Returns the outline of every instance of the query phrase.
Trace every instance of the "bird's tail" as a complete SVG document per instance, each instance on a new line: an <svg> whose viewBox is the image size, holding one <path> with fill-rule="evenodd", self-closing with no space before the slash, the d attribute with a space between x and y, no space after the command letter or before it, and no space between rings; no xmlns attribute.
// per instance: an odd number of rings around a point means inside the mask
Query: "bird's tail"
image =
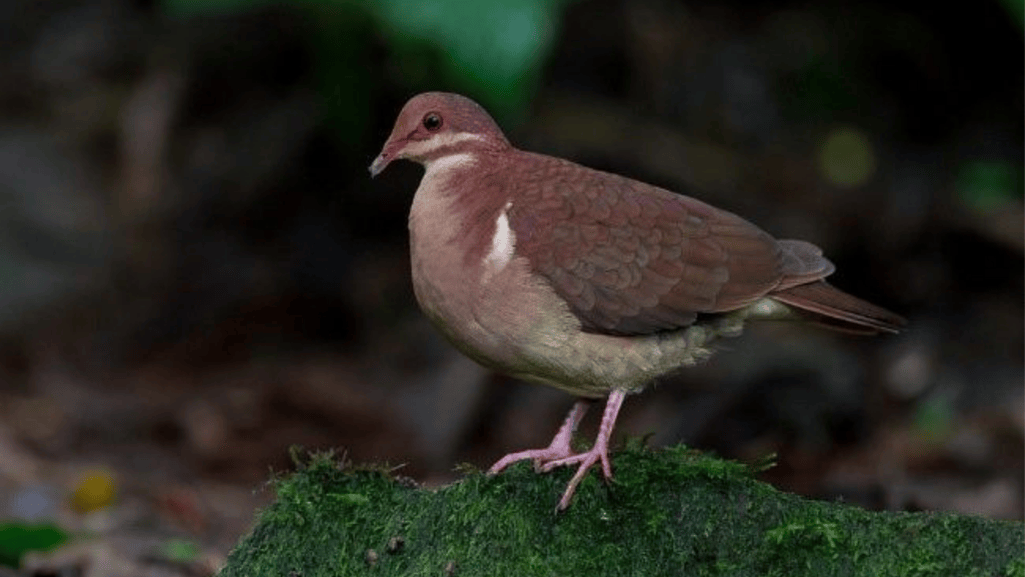
<svg viewBox="0 0 1025 577"><path fill-rule="evenodd" d="M824 281L818 281L793 286L770 293L768 297L789 306L818 324L841 331L863 334L896 333L908 323L905 319L885 309L853 296L836 288Z"/></svg>

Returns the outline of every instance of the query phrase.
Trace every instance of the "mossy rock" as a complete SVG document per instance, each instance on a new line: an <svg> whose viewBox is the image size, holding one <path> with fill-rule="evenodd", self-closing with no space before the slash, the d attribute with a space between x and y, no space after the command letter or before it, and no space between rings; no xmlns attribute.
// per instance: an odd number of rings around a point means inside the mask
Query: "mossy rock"
<svg viewBox="0 0 1025 577"><path fill-rule="evenodd" d="M990 576L1025 577L1025 528L1021 522L999 521L947 513L873 513L850 505L802 499L755 480L749 466L705 456L681 446L655 451L634 445L614 455L615 482L606 485L594 472L584 479L569 510L557 514L554 507L573 470L537 475L525 462L494 478L470 471L462 481L436 489L423 489L380 468L356 467L336 461L331 455L315 455L292 476L276 481L277 501L259 514L257 524L230 555L221 577L403 576L715 576Z"/></svg>

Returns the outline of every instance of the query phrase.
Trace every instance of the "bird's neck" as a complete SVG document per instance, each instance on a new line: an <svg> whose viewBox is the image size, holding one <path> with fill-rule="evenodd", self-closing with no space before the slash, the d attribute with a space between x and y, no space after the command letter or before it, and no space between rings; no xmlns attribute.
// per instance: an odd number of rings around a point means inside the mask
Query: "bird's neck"
<svg viewBox="0 0 1025 577"><path fill-rule="evenodd" d="M509 203L511 191L507 168L514 159L512 150L499 152L466 141L453 146L448 153L424 162L426 170L414 197L409 219L413 252L443 252L452 265L473 268L479 267L488 252L500 218Z"/></svg>

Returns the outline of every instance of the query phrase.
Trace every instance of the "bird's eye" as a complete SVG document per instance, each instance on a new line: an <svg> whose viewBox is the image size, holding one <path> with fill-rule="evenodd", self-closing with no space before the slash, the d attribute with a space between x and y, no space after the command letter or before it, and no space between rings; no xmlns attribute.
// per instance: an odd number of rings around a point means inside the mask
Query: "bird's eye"
<svg viewBox="0 0 1025 577"><path fill-rule="evenodd" d="M421 124L429 131L436 131L440 129L443 123L441 116L435 112L429 112L424 117Z"/></svg>

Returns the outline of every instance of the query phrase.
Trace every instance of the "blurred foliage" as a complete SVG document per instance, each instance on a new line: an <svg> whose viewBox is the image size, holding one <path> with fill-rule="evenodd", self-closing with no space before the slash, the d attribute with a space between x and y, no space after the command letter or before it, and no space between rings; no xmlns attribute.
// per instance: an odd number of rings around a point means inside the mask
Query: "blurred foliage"
<svg viewBox="0 0 1025 577"><path fill-rule="evenodd" d="M509 116L525 108L537 87L542 67L554 46L563 0L496 0L489 2L466 0L436 0L414 3L397 0L384 0L372 4L393 48L402 57L416 59L416 54L431 44L442 52L442 71L446 79L468 92L475 94L500 116Z"/></svg>
<svg viewBox="0 0 1025 577"><path fill-rule="evenodd" d="M311 17L309 39L316 57L318 78L329 116L336 124L343 142L353 146L361 141L369 125L367 111L371 109L372 96L370 32L378 29L388 43L390 65L400 76L397 82L417 91L443 85L473 95L500 118L511 119L523 114L540 81L541 71L554 46L563 7L569 0L428 0L413 3L400 0L306 0L295 5ZM268 0L162 0L163 11L170 16L211 15L249 11L281 3Z"/></svg>
<svg viewBox="0 0 1025 577"><path fill-rule="evenodd" d="M170 561L178 563L188 563L194 561L199 557L201 550L198 544L190 540L178 539L171 539L159 547L159 556Z"/></svg>
<svg viewBox="0 0 1025 577"><path fill-rule="evenodd" d="M916 408L914 419L915 429L926 438L937 440L943 439L953 431L955 419L957 415L953 400L948 394L934 394L919 404Z"/></svg>
<svg viewBox="0 0 1025 577"><path fill-rule="evenodd" d="M963 202L972 208L983 210L998 208L1006 204L1009 200L1022 197L1022 167L1005 161L991 160L975 160L966 162L959 166L957 178L957 189Z"/></svg>
<svg viewBox="0 0 1025 577"><path fill-rule="evenodd" d="M1011 16L1011 20L1017 24L1019 30L1025 30L1025 1L1021 0L1000 0L1001 3Z"/></svg>
<svg viewBox="0 0 1025 577"><path fill-rule="evenodd" d="M68 535L55 525L49 524L0 523L0 566L19 567L22 556L31 551L50 551L68 540Z"/></svg>
<svg viewBox="0 0 1025 577"><path fill-rule="evenodd" d="M837 186L853 188L865 185L875 172L876 158L871 142L864 132L856 128L844 126L833 129L827 136L819 151L819 167L826 180Z"/></svg>

